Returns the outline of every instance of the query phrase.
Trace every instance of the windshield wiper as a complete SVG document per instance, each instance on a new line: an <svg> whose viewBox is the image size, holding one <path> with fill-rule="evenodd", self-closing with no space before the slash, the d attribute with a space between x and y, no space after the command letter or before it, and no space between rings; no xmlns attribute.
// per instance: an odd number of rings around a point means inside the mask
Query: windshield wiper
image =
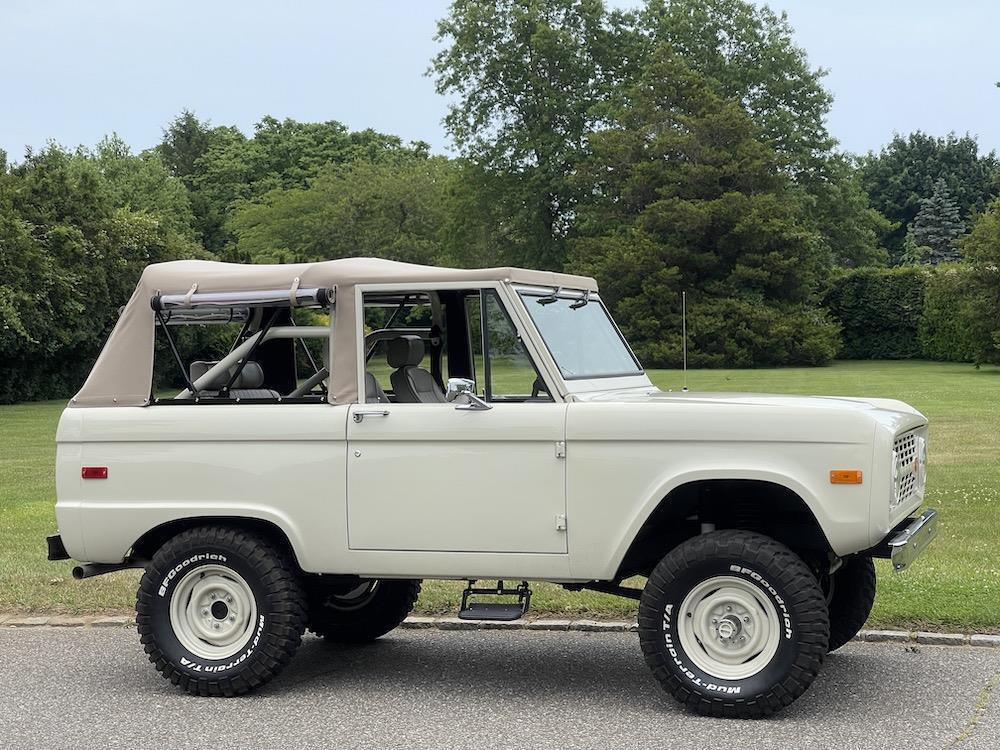
<svg viewBox="0 0 1000 750"><path fill-rule="evenodd" d="M556 302L562 290L561 286L555 289L551 294L540 297L536 300L537 304L544 306Z"/></svg>
<svg viewBox="0 0 1000 750"><path fill-rule="evenodd" d="M569 306L570 309L575 310L581 308L585 306L589 303L590 299L590 290L585 290L582 298L571 304Z"/></svg>

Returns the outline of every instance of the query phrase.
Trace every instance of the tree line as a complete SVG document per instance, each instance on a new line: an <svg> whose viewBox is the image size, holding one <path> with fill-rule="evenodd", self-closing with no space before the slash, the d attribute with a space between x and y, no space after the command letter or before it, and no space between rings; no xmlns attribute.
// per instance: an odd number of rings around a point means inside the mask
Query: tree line
<svg viewBox="0 0 1000 750"><path fill-rule="evenodd" d="M164 128L161 143L138 154L114 134L92 148L65 149L53 143L12 163L0 154L0 371L0 401L67 395L79 384L146 263L197 256L244 262L289 262L364 255L453 266L517 265L593 274L644 365L677 366L680 358L680 293L688 292L691 363L695 366L819 365L837 356L928 356L986 362L1000 359L1000 162L969 136L896 135L881 151L857 157L838 150L824 123L833 99L823 85L824 71L811 66L784 16L742 0L648 0L634 11L611 10L600 0L455 0L437 30L442 49L429 64L438 92L451 101L445 123L457 155L433 155L427 144L369 130L352 131L339 122L307 123L263 117L250 135L184 111ZM911 320L909 344L883 347L886 320ZM906 284L919 278L919 293L896 297ZM931 346L958 336L960 345Z"/></svg>

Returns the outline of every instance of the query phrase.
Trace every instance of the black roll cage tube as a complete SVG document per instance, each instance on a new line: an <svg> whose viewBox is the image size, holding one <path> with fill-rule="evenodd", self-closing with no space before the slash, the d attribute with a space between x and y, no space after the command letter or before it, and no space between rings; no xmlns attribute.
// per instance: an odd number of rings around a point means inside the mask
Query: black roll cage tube
<svg viewBox="0 0 1000 750"><path fill-rule="evenodd" d="M171 350L180 370L186 386L196 399L199 392L195 387L191 380L171 334L161 311L154 307L154 312L166 337ZM152 392L150 401L154 401Z"/></svg>

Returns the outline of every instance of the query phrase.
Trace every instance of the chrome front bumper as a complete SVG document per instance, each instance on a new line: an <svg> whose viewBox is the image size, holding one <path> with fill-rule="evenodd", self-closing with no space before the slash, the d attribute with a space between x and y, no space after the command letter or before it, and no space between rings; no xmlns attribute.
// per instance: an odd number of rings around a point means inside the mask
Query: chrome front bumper
<svg viewBox="0 0 1000 750"><path fill-rule="evenodd" d="M929 509L916 518L908 518L891 531L883 541L867 552L873 557L890 559L896 573L907 568L924 550L936 536L939 531L937 510Z"/></svg>

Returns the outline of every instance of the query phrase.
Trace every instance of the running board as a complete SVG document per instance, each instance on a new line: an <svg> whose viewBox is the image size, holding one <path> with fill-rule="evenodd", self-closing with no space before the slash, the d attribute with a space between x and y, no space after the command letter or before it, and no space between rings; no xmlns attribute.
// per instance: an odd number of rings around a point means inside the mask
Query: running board
<svg viewBox="0 0 1000 750"><path fill-rule="evenodd" d="M499 580L495 588L478 588L474 586L476 580L470 580L466 588L463 592L461 606L458 617L464 620L499 621L513 621L522 617L528 610L530 603L531 591L526 580L515 588L505 588L503 580ZM517 596L517 603L481 602L469 603L469 597L476 596Z"/></svg>

